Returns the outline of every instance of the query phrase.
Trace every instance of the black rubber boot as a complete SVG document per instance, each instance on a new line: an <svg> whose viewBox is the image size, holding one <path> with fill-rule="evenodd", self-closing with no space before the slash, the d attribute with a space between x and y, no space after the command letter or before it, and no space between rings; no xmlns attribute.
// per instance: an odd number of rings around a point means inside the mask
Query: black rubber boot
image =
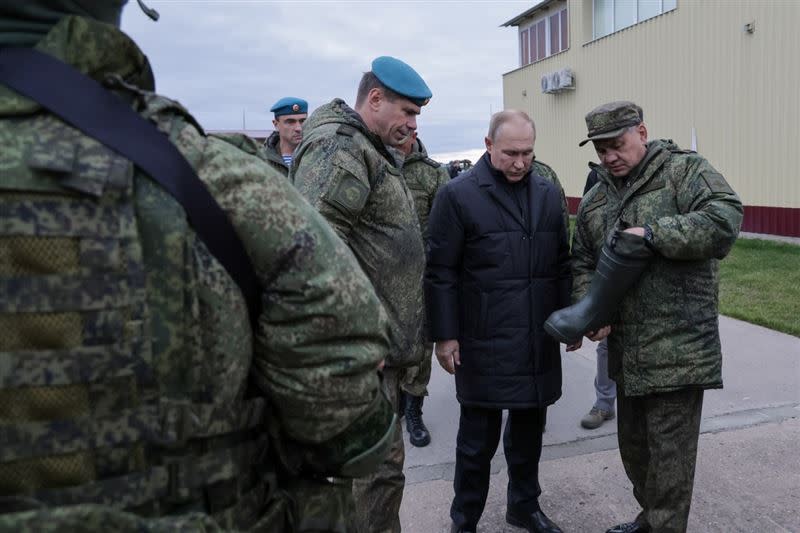
<svg viewBox="0 0 800 533"><path fill-rule="evenodd" d="M409 434L411 444L416 447L423 447L428 445L431 439L430 435L422 419L422 406L424 397L406 394L405 412L406 424L406 428Z"/></svg>
<svg viewBox="0 0 800 533"><path fill-rule="evenodd" d="M615 230L605 244L601 252L596 271L589 288L584 297L574 305L559 310L551 314L544 326L547 333L560 342L567 344L573 344L580 340L584 334L610 324L619 304L627 292L637 281L649 263L654 254L643 238L633 234Z"/></svg>

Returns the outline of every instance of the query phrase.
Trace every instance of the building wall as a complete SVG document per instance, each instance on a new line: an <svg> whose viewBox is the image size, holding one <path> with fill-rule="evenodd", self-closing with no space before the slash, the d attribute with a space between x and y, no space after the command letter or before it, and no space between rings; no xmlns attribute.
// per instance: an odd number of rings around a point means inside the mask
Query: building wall
<svg viewBox="0 0 800 533"><path fill-rule="evenodd" d="M678 0L678 8L592 42L592 0L568 0L570 15L570 48L564 52L503 75L504 107L527 110L537 123L536 156L556 169L574 206L584 187L588 161L598 160L590 143L580 149L577 144L586 134L584 115L595 106L613 100L630 99L642 106L650 138L671 138L681 146L690 149L694 127L698 150L726 177L746 205L745 230L800 236L800 67L800 2L792 0ZM541 94L540 75L569 66L575 72L575 90L556 94ZM745 33L743 24L755 21L755 33Z"/></svg>

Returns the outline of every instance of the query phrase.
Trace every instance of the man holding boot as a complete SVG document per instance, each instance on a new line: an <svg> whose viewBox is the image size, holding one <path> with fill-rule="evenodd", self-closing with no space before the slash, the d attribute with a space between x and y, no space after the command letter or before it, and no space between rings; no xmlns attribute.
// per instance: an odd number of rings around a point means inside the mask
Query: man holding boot
<svg viewBox="0 0 800 533"><path fill-rule="evenodd" d="M572 247L574 283L573 300L579 303L555 313L546 321L546 330L559 340L571 342L588 332L593 341L603 337L608 325L609 376L617 383L619 449L622 461L642 511L633 522L613 526L607 533L686 532L691 500L704 389L722 388L720 340L718 326L718 262L728 254L739 232L743 210L739 198L719 172L697 153L681 150L670 141L648 141L642 110L635 103L622 101L602 105L586 115L588 138L579 145L592 141L600 161L599 184L587 193L580 204Z"/></svg>
<svg viewBox="0 0 800 533"><path fill-rule="evenodd" d="M400 146L399 150L404 158L402 169L403 177L412 196L424 243L428 238L428 219L436 194L440 188L449 181L450 177L447 168L429 157L425 148L415 131L406 143ZM407 368L401 382L403 412L410 443L417 448L429 445L431 439L430 434L422 419L422 406L431 374L431 363L434 343L420 340L415 348L419 353L417 358L422 361L416 366Z"/></svg>

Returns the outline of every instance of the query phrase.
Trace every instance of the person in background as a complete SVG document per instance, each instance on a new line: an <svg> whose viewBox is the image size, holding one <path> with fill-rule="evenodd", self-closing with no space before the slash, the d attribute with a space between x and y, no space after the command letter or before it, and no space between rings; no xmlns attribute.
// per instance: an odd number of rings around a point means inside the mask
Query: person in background
<svg viewBox="0 0 800 533"><path fill-rule="evenodd" d="M403 156L402 174L412 195L424 243L428 242L428 218L437 192L450 178L444 166L428 157L427 151L415 132L400 148ZM431 363L433 355L433 343L421 340L415 348L420 351L421 362L416 366L407 368L401 382L403 412L410 443L414 446L423 447L430 443L431 436L422 418L422 408L431 374Z"/></svg>
<svg viewBox="0 0 800 533"><path fill-rule="evenodd" d="M263 149L268 161L275 170L288 177L289 172L293 159L293 153L303 139L302 127L308 116L308 105L305 100L294 97L284 97L277 101L269 110L274 113L273 125L276 129L264 142Z"/></svg>
<svg viewBox="0 0 800 533"><path fill-rule="evenodd" d="M613 419L615 415L616 383L608 376L608 351L607 338L597 343L596 354L596 376L594 382L596 401L588 413L581 419L580 424L584 429L597 429L606 421ZM596 163L589 162L590 169L583 193L583 197L592 189L599 180Z"/></svg>

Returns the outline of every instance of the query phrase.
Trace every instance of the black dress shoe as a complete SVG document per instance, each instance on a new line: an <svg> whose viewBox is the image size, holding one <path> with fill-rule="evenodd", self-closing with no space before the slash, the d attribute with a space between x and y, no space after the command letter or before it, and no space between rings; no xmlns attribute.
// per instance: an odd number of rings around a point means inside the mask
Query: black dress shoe
<svg viewBox="0 0 800 533"><path fill-rule="evenodd" d="M514 512L508 508L506 516L507 523L516 527L524 528L531 533L563 533L561 529L546 516L541 510L528 514L523 515Z"/></svg>
<svg viewBox="0 0 800 533"><path fill-rule="evenodd" d="M450 533L476 533L476 528L472 528L464 526L460 526L453 522L451 524Z"/></svg>
<svg viewBox="0 0 800 533"><path fill-rule="evenodd" d="M606 531L606 533L649 533L651 529L648 524L639 522L638 520L633 522L625 523L616 525Z"/></svg>

